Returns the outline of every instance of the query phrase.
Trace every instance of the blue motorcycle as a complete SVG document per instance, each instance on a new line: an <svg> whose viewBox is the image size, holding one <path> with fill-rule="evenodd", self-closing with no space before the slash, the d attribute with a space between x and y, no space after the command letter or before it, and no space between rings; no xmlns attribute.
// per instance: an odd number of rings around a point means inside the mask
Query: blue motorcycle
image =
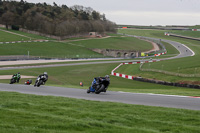
<svg viewBox="0 0 200 133"><path fill-rule="evenodd" d="M99 94L101 92L106 92L108 86L110 82L106 80L103 78L94 78L94 81L93 79L92 84L87 91L87 93L93 92L94 93Z"/></svg>

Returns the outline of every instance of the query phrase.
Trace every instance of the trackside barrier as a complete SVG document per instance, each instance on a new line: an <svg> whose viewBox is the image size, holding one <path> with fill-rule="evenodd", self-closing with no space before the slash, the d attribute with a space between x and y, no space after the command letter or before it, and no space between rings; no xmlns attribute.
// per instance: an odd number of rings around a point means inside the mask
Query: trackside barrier
<svg viewBox="0 0 200 133"><path fill-rule="evenodd" d="M192 29L192 31L200 31L200 29Z"/></svg>
<svg viewBox="0 0 200 133"><path fill-rule="evenodd" d="M191 88L200 89L200 85L189 84L181 83L168 82L159 80L151 79L143 78L139 76L132 76L119 73L115 73L115 72L120 66L130 64L142 64L144 63L157 62L162 60L153 60L151 61L146 61L142 62L144 61L139 62L141 61L137 62L132 62L122 63L120 64L115 68L111 71L111 75L124 78L138 81L145 82L154 83L164 85L179 87L184 87Z"/></svg>
<svg viewBox="0 0 200 133"><path fill-rule="evenodd" d="M153 55L157 57L158 56L160 56L166 54L168 52L162 52L164 53L160 53Z"/></svg>
<svg viewBox="0 0 200 133"><path fill-rule="evenodd" d="M0 42L0 44L8 44L21 43L34 42L49 42L49 40L43 40L39 41L20 41L6 42Z"/></svg>
<svg viewBox="0 0 200 133"><path fill-rule="evenodd" d="M183 36L170 33L165 32L166 37L167 36L170 36L182 38L194 40L200 41L200 38L195 38L187 36Z"/></svg>

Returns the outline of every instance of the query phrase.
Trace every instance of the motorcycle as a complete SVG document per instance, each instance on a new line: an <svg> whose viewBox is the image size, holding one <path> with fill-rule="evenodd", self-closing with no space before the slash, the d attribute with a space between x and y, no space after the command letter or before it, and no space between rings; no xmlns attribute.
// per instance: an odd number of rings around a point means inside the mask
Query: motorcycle
<svg viewBox="0 0 200 133"><path fill-rule="evenodd" d="M16 75L13 75L10 81L10 84L16 83L18 78L17 77Z"/></svg>
<svg viewBox="0 0 200 133"><path fill-rule="evenodd" d="M97 78L94 78L93 82L92 83L92 84L87 91L87 93L93 92L94 93L98 94L102 92L106 92L106 91L108 87L110 82L106 80L101 80Z"/></svg>
<svg viewBox="0 0 200 133"><path fill-rule="evenodd" d="M43 85L43 79L39 77L38 77L35 82L34 88L35 87L37 86L38 87L41 85Z"/></svg>

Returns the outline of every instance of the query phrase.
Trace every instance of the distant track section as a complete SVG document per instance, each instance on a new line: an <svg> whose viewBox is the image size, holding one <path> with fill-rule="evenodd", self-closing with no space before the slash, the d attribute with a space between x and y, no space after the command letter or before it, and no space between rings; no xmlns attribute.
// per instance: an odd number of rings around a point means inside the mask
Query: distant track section
<svg viewBox="0 0 200 133"><path fill-rule="evenodd" d="M141 77L131 76L133 75L128 75L120 73L116 73L115 71L121 66L127 64L134 64L147 63L160 61L162 60L151 60L149 61L138 61L122 63L120 64L115 68L111 71L111 75L124 78L134 80L146 82L161 84L166 85L177 86L182 87L195 88L200 89L200 86L199 85L195 85L175 83L168 82L155 80L151 79L146 79ZM183 44L177 42L166 40L161 40L168 43L169 43L177 49L180 53L180 54L174 57L162 59L163 60L167 60L171 59L180 58L191 56L194 56L195 54L191 49ZM148 39L157 40L159 39L151 38L148 37ZM129 35L127 36L131 36L133 35ZM133 37L135 37L134 35Z"/></svg>

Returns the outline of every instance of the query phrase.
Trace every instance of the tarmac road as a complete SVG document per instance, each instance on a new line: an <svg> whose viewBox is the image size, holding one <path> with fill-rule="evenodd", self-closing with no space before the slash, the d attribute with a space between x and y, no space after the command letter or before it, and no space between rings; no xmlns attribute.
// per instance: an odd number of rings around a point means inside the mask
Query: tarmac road
<svg viewBox="0 0 200 133"><path fill-rule="evenodd" d="M7 91L23 93L28 94L42 95L47 96L47 95L56 96L67 97L81 99L96 101L104 101L115 102L131 104L142 105L154 106L165 107L176 108L194 110L200 110L200 98L198 98L183 96L166 95L152 94L132 93L121 92L107 91L106 93L102 93L98 94L90 93L88 94L85 89L64 88L60 87L45 86L35 87L32 85L28 86L30 85L9 84L0 84L0 91Z"/></svg>
<svg viewBox="0 0 200 133"><path fill-rule="evenodd" d="M45 95L59 96L90 100L101 101L105 101L116 102L132 104L143 105L153 106L166 107L177 108L195 110L200 110L200 98L197 98L182 96L158 95L154 94L147 94L129 93L119 92L107 91L109 92L98 94L100 95L94 94L87 94L85 89L64 88L58 87L42 86L38 88L31 86L12 84L13 85L7 84L0 84L0 91L10 91L24 93L28 94ZM51 67L64 66L79 65L90 64L111 63L115 63L119 62L121 63L122 61L111 61L107 62L101 61L103 62L94 62L66 64L44 65L35 66L13 67L0 68L0 70L19 69L37 68L42 67ZM178 56L169 58L166 59L180 58L194 55L194 52L183 44L177 42L165 40L161 40L167 42L171 44L181 52Z"/></svg>

